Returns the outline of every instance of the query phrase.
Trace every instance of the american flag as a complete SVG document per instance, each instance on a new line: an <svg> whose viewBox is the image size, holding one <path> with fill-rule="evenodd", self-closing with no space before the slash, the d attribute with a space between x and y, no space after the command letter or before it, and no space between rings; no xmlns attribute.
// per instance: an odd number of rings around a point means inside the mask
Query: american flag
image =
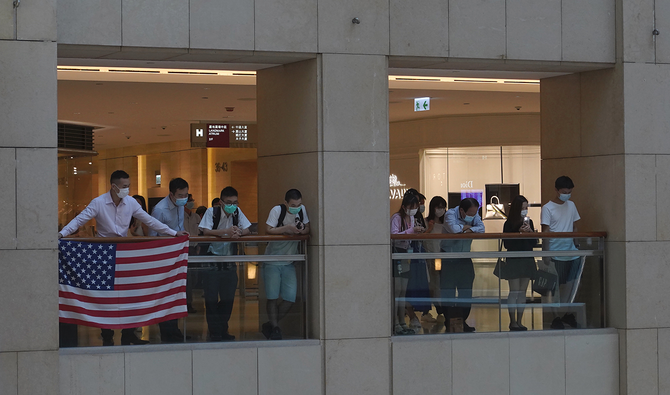
<svg viewBox="0 0 670 395"><path fill-rule="evenodd" d="M128 243L94 243L59 240L59 322L113 329L131 328L149 325L186 316L186 285L188 250L188 236L155 241Z"/></svg>

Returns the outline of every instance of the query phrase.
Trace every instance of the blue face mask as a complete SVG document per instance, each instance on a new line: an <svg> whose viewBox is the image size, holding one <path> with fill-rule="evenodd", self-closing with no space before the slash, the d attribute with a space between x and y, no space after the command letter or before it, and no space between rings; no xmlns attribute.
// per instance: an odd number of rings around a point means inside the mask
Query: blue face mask
<svg viewBox="0 0 670 395"><path fill-rule="evenodd" d="M188 200L188 198L183 198L179 199L176 199L175 202L176 206L185 206L187 204Z"/></svg>
<svg viewBox="0 0 670 395"><path fill-rule="evenodd" d="M299 213L300 209L300 207L288 207L288 209L289 213L293 215L297 215Z"/></svg>
<svg viewBox="0 0 670 395"><path fill-rule="evenodd" d="M465 222L468 223L472 223L475 217L474 216L470 216L466 215L464 219Z"/></svg>
<svg viewBox="0 0 670 395"><path fill-rule="evenodd" d="M560 200L564 202L568 201L571 197L571 194L560 194L559 197Z"/></svg>
<svg viewBox="0 0 670 395"><path fill-rule="evenodd" d="M224 204L223 210L224 208L225 213L230 214L234 213L237 208L237 205L233 204Z"/></svg>

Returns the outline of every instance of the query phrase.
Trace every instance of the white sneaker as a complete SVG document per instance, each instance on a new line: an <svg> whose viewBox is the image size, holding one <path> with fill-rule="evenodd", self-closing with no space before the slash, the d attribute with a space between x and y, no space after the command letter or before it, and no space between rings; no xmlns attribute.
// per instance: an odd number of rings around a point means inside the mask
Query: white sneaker
<svg viewBox="0 0 670 395"><path fill-rule="evenodd" d="M427 323L435 323L438 321L429 313L424 313L421 317L421 321Z"/></svg>
<svg viewBox="0 0 670 395"><path fill-rule="evenodd" d="M419 333L419 332L422 328L421 324L418 318L416 317L415 317L411 319L410 324L410 329L412 329L415 333Z"/></svg>

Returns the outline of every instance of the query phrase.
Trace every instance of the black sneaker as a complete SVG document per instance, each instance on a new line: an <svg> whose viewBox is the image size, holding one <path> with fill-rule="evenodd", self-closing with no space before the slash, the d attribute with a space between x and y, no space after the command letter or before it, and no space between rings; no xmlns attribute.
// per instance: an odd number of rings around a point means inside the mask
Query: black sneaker
<svg viewBox="0 0 670 395"><path fill-rule="evenodd" d="M277 327L274 327L270 336L270 340L282 340L282 334L280 329L277 325Z"/></svg>
<svg viewBox="0 0 670 395"><path fill-rule="evenodd" d="M221 335L221 340L224 341L231 341L235 340L235 336L228 333L223 333L225 334Z"/></svg>
<svg viewBox="0 0 670 395"><path fill-rule="evenodd" d="M476 331L475 327L469 326L467 323L463 322L463 332L470 333L472 333Z"/></svg>
<svg viewBox="0 0 670 395"><path fill-rule="evenodd" d="M563 322L569 325L573 328L577 329L581 327L580 326L578 322L577 322L574 314L566 314L561 318L562 322Z"/></svg>
<svg viewBox="0 0 670 395"><path fill-rule="evenodd" d="M265 322L267 323L262 324L261 330L262 334L267 338L265 339L270 339L272 332L272 328L273 330L272 324L269 322Z"/></svg>
<svg viewBox="0 0 670 395"><path fill-rule="evenodd" d="M565 327L561 319L562 318L557 317L552 321L551 325L551 329L565 329Z"/></svg>

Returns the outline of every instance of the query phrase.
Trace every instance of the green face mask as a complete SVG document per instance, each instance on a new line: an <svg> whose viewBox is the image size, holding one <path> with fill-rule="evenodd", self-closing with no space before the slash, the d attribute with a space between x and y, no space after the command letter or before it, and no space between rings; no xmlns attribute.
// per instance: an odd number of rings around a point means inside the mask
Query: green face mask
<svg viewBox="0 0 670 395"><path fill-rule="evenodd" d="M223 210L224 208L225 213L230 214L234 213L237 208L237 205L233 204L224 204Z"/></svg>
<svg viewBox="0 0 670 395"><path fill-rule="evenodd" d="M288 211L293 215L297 215L299 213L300 209L300 207L288 207Z"/></svg>

